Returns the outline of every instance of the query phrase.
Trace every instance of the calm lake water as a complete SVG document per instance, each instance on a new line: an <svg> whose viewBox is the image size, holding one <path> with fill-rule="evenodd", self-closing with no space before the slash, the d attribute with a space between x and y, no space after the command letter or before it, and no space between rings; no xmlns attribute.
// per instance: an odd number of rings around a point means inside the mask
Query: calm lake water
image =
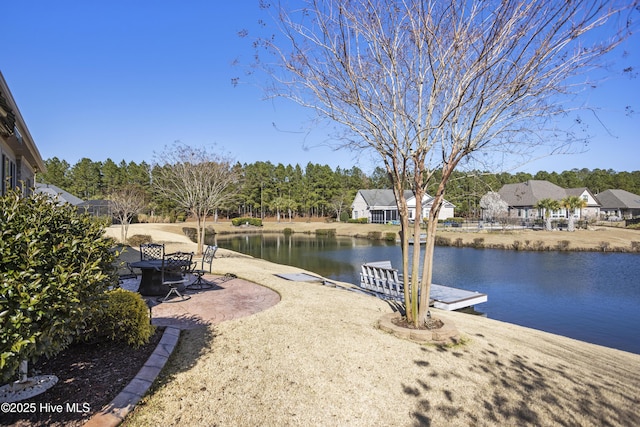
<svg viewBox="0 0 640 427"><path fill-rule="evenodd" d="M486 293L489 301L474 307L491 318L537 329L605 346L640 354L640 255L634 254L579 252L526 252L465 248L437 247L435 253L434 283ZM394 267L401 268L401 249L395 243L375 242L364 239L319 237L293 234L289 236L264 234L223 237L216 238L218 246L274 262L300 267L331 279L358 284L360 265L365 262L391 260Z"/></svg>

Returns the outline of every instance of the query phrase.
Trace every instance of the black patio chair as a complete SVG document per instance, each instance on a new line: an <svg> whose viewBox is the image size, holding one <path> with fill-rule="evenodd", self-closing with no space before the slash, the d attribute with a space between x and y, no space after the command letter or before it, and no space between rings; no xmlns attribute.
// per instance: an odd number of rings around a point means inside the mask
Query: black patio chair
<svg viewBox="0 0 640 427"><path fill-rule="evenodd" d="M216 245L208 245L204 252L203 257L201 261L201 269L194 269L190 272L198 277L194 282L187 286L187 289L193 290L196 289L202 289L205 287L212 288L213 284L205 279L203 279L204 274L211 273L212 267L212 262L215 257L215 254L218 248ZM209 265L208 266L208 270L205 270L205 264Z"/></svg>
<svg viewBox="0 0 640 427"><path fill-rule="evenodd" d="M151 243L147 244L140 244L140 261L153 260L162 260L165 254L165 249L164 244Z"/></svg>
<svg viewBox="0 0 640 427"><path fill-rule="evenodd" d="M161 270L161 276L162 284L169 287L169 291L166 296L157 298L157 302L175 302L184 301L190 299L191 297L180 292L180 285L184 285L188 280L186 276L192 269L192 261L193 253L179 252L164 255Z"/></svg>

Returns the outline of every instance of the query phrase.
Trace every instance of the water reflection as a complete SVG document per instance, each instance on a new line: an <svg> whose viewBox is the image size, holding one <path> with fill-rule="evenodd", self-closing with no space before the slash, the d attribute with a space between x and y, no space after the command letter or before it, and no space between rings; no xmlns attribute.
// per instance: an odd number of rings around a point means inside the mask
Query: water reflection
<svg viewBox="0 0 640 427"><path fill-rule="evenodd" d="M437 247L434 260L434 282L488 294L488 301L477 308L492 318L530 327L640 354L640 259L638 254L607 254L588 252L526 252L465 248ZM364 262L390 260L398 269L401 265L401 249L394 243L339 237L321 237L297 234L254 234L216 238L219 246L281 264L297 266L335 280L358 283L360 266Z"/></svg>

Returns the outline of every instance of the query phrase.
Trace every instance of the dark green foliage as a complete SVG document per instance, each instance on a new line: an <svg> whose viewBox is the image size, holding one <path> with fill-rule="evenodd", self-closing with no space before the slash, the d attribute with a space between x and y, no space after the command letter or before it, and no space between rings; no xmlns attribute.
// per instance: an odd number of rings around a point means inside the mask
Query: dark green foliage
<svg viewBox="0 0 640 427"><path fill-rule="evenodd" d="M476 248L484 248L484 238L474 238L473 241L473 247Z"/></svg>
<svg viewBox="0 0 640 427"><path fill-rule="evenodd" d="M261 227L262 225L262 221L260 218L244 217L242 218L234 218L231 223L235 226L248 225Z"/></svg>
<svg viewBox="0 0 640 427"><path fill-rule="evenodd" d="M368 218L361 218L357 219L352 219L348 220L348 223L352 223L367 224L368 222Z"/></svg>
<svg viewBox="0 0 640 427"><path fill-rule="evenodd" d="M336 229L316 229L314 233L318 236L335 236L337 232Z"/></svg>
<svg viewBox="0 0 640 427"><path fill-rule="evenodd" d="M378 231L372 231L368 232L367 238L371 240L380 240L382 236L382 232Z"/></svg>
<svg viewBox="0 0 640 427"><path fill-rule="evenodd" d="M104 238L104 229L88 215L81 214L71 205L58 206L45 195L39 194L23 198L13 191L0 199L0 375L4 381L9 379L16 371L21 360L26 359L34 360L43 355L52 356L63 349L84 330L86 321L89 315L99 309L105 290L118 282L112 265L114 257L112 240Z"/></svg>
<svg viewBox="0 0 640 427"><path fill-rule="evenodd" d="M393 232L386 232L385 235L384 239L385 241L394 242L397 240L397 233Z"/></svg>
<svg viewBox="0 0 640 427"><path fill-rule="evenodd" d="M435 245L438 246L451 246L451 239L447 237L435 235Z"/></svg>
<svg viewBox="0 0 640 427"><path fill-rule="evenodd" d="M84 339L89 342L107 340L122 342L133 347L138 347L147 343L155 331L155 327L150 322L149 309L142 297L137 293L121 289L115 289L106 293L106 299L103 309L96 313L87 329Z"/></svg>
<svg viewBox="0 0 640 427"><path fill-rule="evenodd" d="M152 242L152 239L150 235L142 235L138 234L132 236L127 239L129 246L133 247L134 248L138 247L142 244L147 244Z"/></svg>
<svg viewBox="0 0 640 427"><path fill-rule="evenodd" d="M288 228L284 228L283 233L286 235L290 235L294 233L294 230L292 228L286 227Z"/></svg>

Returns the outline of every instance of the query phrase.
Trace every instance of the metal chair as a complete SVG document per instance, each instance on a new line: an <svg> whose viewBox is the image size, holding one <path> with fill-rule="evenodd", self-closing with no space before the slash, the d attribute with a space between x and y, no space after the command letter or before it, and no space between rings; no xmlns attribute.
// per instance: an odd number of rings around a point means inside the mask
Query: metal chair
<svg viewBox="0 0 640 427"><path fill-rule="evenodd" d="M169 291L166 296L157 298L157 302L175 302L188 300L192 297L181 293L179 287L187 282L186 274L192 270L192 261L193 253L176 252L164 255L161 270L161 276L162 284L169 287Z"/></svg>
<svg viewBox="0 0 640 427"><path fill-rule="evenodd" d="M153 260L159 260L164 258L165 253L165 249L164 244L151 243L147 244L140 244L140 261Z"/></svg>
<svg viewBox="0 0 640 427"><path fill-rule="evenodd" d="M203 289L205 286L210 288L214 285L203 278L204 274L211 273L212 267L212 262L215 257L215 254L218 248L217 245L212 246L208 245L203 255L201 262L201 269L194 269L190 272L198 277L194 282L187 286L187 289ZM208 270L205 270L205 264L208 264Z"/></svg>

